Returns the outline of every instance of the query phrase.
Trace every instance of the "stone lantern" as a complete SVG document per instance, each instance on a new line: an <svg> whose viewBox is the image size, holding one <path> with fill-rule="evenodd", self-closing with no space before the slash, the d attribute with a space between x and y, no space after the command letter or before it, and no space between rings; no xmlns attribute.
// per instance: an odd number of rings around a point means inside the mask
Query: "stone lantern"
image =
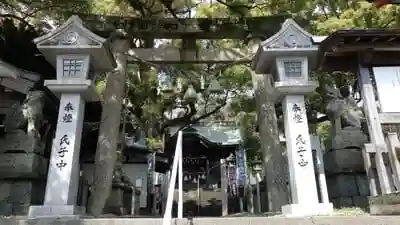
<svg viewBox="0 0 400 225"><path fill-rule="evenodd" d="M277 101L281 101L283 109L288 163L290 179L290 185L292 204L286 205L282 207L282 214L289 216L298 216L313 215L330 213L334 210L332 204L328 202L320 203L318 196L310 138L305 105L305 95L312 92L318 85L318 83L309 79L309 69L315 61L316 54L318 49L312 45L311 40L312 35L304 30L292 20L288 18L283 25L280 31L262 43L258 50L253 62L252 66L256 73L261 74L272 74L275 80L274 85ZM319 186L326 187L326 185L320 185Z"/></svg>
<svg viewBox="0 0 400 225"><path fill-rule="evenodd" d="M184 100L189 103L194 103L197 99L197 95L196 91L193 86L194 85L190 84L187 89L184 95Z"/></svg>
<svg viewBox="0 0 400 225"><path fill-rule="evenodd" d="M45 57L56 69L56 79L50 80L45 80L44 85L54 93L60 100L60 104L55 138L53 142L48 174L47 181L44 205L40 206L31 206L29 210L29 216L66 216L86 213L84 207L80 207L76 206L79 180L79 159L85 102L90 101L99 101L99 96L96 92L93 78L95 74L105 72L111 71L117 66L113 57L107 40L98 36L83 26L82 21L76 16L72 16L61 26L47 34L34 40L38 48Z"/></svg>
<svg viewBox="0 0 400 225"><path fill-rule="evenodd" d="M216 80L215 78L211 80L209 85L207 89L205 90L210 94L220 94L224 93L224 90L220 84L217 79Z"/></svg>

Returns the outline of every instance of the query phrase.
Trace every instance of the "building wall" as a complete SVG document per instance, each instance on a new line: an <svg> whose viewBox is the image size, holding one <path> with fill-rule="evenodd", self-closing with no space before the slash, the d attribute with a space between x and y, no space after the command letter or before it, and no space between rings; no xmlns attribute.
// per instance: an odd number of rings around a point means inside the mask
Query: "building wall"
<svg viewBox="0 0 400 225"><path fill-rule="evenodd" d="M130 180L134 185L140 183L140 179L142 183L140 200L140 207L145 208L143 207L147 207L147 173L148 167L147 169L147 164L123 164L122 168L126 176L128 176ZM94 165L92 164L83 164L82 169L83 170L85 179L90 183L92 183L93 179Z"/></svg>

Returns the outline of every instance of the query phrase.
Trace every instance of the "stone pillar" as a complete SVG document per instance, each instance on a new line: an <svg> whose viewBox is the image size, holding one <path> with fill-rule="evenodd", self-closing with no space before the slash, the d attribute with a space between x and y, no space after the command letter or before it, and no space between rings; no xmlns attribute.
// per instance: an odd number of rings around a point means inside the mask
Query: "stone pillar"
<svg viewBox="0 0 400 225"><path fill-rule="evenodd" d="M99 101L99 97L96 91L92 76L96 73L110 71L116 66L109 49L104 46L106 40L92 33L83 26L81 20L76 16L72 16L67 22L51 32L34 40L40 50L49 61L57 70L56 79L50 80L45 80L44 85L54 93L60 100L60 104L55 138L52 144L52 150L47 179L45 198L44 204L40 206L31 206L29 210L29 216L34 217L41 216L52 217L80 215L85 213L85 208L76 206L77 200L79 181L79 160L82 130L83 125L85 101Z"/></svg>
<svg viewBox="0 0 400 225"><path fill-rule="evenodd" d="M309 131L306 113L304 96L301 92L296 95L296 93L292 93L283 97L283 107L287 153L290 178L290 183L292 204L286 205L282 207L282 213L286 215L306 215L324 213L332 211L332 205L319 203L318 194L315 176Z"/></svg>
<svg viewBox="0 0 400 225"><path fill-rule="evenodd" d="M332 203L319 203L310 139L305 103L305 95L312 92L319 85L314 81L309 81L309 63L314 62L316 53L318 48L313 46L311 42L312 35L303 29L292 20L288 19L283 24L281 30L271 37L263 42L258 50L252 65L254 72L260 74L273 74L275 80L274 87L276 92L277 100L282 102L284 118L284 129L285 131L290 185L292 204L286 205L282 207L282 214L289 216L299 216L325 214L333 211Z"/></svg>
<svg viewBox="0 0 400 225"><path fill-rule="evenodd" d="M62 93L61 96L56 134L53 143L49 167L47 181L44 205L39 207L32 207L29 215L34 215L37 213L36 209L40 210L39 214L47 214L47 213L59 215L68 214L82 214L84 209L76 207L79 179L79 157L84 111L84 101L80 92L74 93L74 88L69 89L65 87L65 91L71 92Z"/></svg>
<svg viewBox="0 0 400 225"><path fill-rule="evenodd" d="M316 186L315 173L313 164L308 124L305 112L305 105L304 96L300 95L289 95L284 97L282 102L283 108L285 128L285 133L289 168L290 178L290 184L292 192L291 197L294 204L303 204L309 202L318 202L318 198ZM298 115L302 115L302 118L297 118Z"/></svg>

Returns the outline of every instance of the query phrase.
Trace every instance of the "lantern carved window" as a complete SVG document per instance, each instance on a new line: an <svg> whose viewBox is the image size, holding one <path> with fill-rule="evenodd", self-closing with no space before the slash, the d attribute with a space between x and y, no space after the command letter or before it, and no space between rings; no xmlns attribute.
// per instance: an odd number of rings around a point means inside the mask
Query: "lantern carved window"
<svg viewBox="0 0 400 225"><path fill-rule="evenodd" d="M302 75L302 62L300 61L287 61L285 62L284 63L284 68L286 77L291 78L300 78Z"/></svg>
<svg viewBox="0 0 400 225"><path fill-rule="evenodd" d="M66 77L75 77L79 76L79 73L81 73L83 68L83 60L81 59L71 59L65 58L67 59L63 59L63 76Z"/></svg>

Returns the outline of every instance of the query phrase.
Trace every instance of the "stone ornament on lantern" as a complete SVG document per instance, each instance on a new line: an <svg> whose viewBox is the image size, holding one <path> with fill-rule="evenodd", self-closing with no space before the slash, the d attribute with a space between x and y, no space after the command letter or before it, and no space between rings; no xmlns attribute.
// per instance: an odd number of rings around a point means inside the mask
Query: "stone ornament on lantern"
<svg viewBox="0 0 400 225"><path fill-rule="evenodd" d="M108 40L96 35L83 26L83 22L76 16L72 16L61 26L49 33L34 40L38 48L44 56L56 69L57 74L54 80L45 80L44 85L54 93L60 100L60 104L56 132L53 142L48 172L45 199L43 205L29 207L29 216L34 217L52 217L77 215L81 215L85 214L85 207L77 206L77 201L79 178L79 159L85 106L85 102L92 101L99 101L100 99L95 87L94 80L94 74L112 71L116 67L116 63L111 52Z"/></svg>
<svg viewBox="0 0 400 225"><path fill-rule="evenodd" d="M280 31L262 43L253 60L252 67L256 73L271 74L274 76L275 83L274 83L277 93L277 98L290 93L305 94L312 92L318 85L318 82L309 80L309 72L310 66L316 63L316 52L318 48L313 46L310 39L312 35L305 31L296 23L292 20L288 18L282 26Z"/></svg>
<svg viewBox="0 0 400 225"><path fill-rule="evenodd" d="M116 66L115 62L110 49L110 44L108 40L96 35L83 26L82 20L77 16L72 16L62 25L53 31L34 40L38 48L44 56L57 70L57 80L45 80L45 86L51 90L59 97L61 92L74 90L83 93L84 99L88 101L98 101L99 97L95 92L93 80L94 74L106 72L113 70Z"/></svg>

